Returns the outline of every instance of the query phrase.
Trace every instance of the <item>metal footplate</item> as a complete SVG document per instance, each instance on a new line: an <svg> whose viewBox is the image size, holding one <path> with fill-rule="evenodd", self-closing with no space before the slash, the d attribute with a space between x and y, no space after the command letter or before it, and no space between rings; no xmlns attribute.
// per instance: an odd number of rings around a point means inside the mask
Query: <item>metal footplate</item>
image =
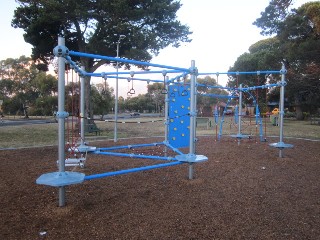
<svg viewBox="0 0 320 240"><path fill-rule="evenodd" d="M207 157L203 155L187 154L184 154L180 155L176 155L175 157L178 161L183 162L195 163L200 162L207 161L208 159Z"/></svg>
<svg viewBox="0 0 320 240"><path fill-rule="evenodd" d="M273 143L269 144L269 146L274 147L281 149L288 148L292 148L295 146L291 144L287 144L283 142L279 142L277 143Z"/></svg>
<svg viewBox="0 0 320 240"><path fill-rule="evenodd" d="M231 137L239 139L249 139L250 137L250 135L237 134L235 135L230 135Z"/></svg>
<svg viewBox="0 0 320 240"><path fill-rule="evenodd" d="M83 153L92 152L96 151L97 148L93 146L81 145L79 145L79 146L75 148L75 152Z"/></svg>
<svg viewBox="0 0 320 240"><path fill-rule="evenodd" d="M80 166L82 168L86 167L85 166L86 157L85 159L85 157L81 157L79 158L67 158L65 161L65 165L66 167L71 166ZM58 164L58 161L57 162Z"/></svg>
<svg viewBox="0 0 320 240"><path fill-rule="evenodd" d="M83 183L85 175L84 173L65 171L67 172L53 172L44 174L39 177L36 181L37 184L46 185L56 187L60 187L68 185Z"/></svg>

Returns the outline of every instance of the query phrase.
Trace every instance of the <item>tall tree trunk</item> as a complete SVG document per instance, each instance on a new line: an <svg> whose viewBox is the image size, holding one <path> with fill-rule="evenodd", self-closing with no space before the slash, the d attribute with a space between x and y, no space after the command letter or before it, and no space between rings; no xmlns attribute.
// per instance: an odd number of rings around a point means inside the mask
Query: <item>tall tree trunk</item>
<svg viewBox="0 0 320 240"><path fill-rule="evenodd" d="M300 100L298 95L295 95L295 102L296 118L298 120L303 120L303 112L302 112Z"/></svg>
<svg viewBox="0 0 320 240"><path fill-rule="evenodd" d="M84 117L85 119L89 118L92 119L93 117L93 110L91 102L91 77L89 76L85 76L85 110ZM91 67L92 61L88 58L81 58L81 65L84 66L86 72L91 72L92 66ZM86 120L85 122L87 122Z"/></svg>
<svg viewBox="0 0 320 240"><path fill-rule="evenodd" d="M91 105L92 107L91 100L91 88L90 79L91 81L90 77L85 77L85 116L83 117L87 118L89 118L87 117L92 118L93 111Z"/></svg>

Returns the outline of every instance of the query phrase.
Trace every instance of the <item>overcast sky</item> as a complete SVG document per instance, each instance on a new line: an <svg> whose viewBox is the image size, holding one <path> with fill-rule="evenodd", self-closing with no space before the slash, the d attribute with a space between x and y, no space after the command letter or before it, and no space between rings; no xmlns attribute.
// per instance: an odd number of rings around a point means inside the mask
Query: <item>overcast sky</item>
<svg viewBox="0 0 320 240"><path fill-rule="evenodd" d="M251 24L257 19L268 4L270 0L225 0L221 1L207 0L181 0L182 6L178 13L178 18L183 24L187 24L193 33L189 38L193 39L191 43L184 44L178 48L173 48L169 47L162 50L160 54L150 62L154 63L179 67L190 68L191 60L195 60L199 72L226 72L234 63L239 56L248 50L251 45L266 37L260 36L260 29ZM23 30L11 28L11 21L13 17L13 12L17 5L14 0L1 0L0 14L1 18L1 33L0 44L1 48L0 55L1 60L11 57L16 58L22 55L30 56L31 52L31 46L23 41ZM126 95L128 88L128 83L125 81L120 81L119 90L119 95ZM136 93L142 92L146 90L146 83L135 83ZM296 8L309 1L305 0L294 0ZM227 79L221 76L218 83L225 85ZM110 80L109 84L114 87L114 81ZM100 79L96 79L95 82L103 81ZM163 77L159 76L160 80Z"/></svg>

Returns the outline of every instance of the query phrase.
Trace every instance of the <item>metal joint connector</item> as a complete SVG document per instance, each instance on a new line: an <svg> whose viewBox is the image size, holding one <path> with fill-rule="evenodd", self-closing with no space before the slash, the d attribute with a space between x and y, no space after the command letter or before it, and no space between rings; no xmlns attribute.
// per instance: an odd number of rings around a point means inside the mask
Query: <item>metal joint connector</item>
<svg viewBox="0 0 320 240"><path fill-rule="evenodd" d="M198 69L196 67L192 67L188 70L190 70L190 74L197 75L198 75Z"/></svg>
<svg viewBox="0 0 320 240"><path fill-rule="evenodd" d="M57 57L65 57L69 55L69 51L67 47L58 45L59 46L56 46L53 50L54 55Z"/></svg>
<svg viewBox="0 0 320 240"><path fill-rule="evenodd" d="M69 115L69 113L64 111L59 111L56 113L56 117L59 118L67 118Z"/></svg>

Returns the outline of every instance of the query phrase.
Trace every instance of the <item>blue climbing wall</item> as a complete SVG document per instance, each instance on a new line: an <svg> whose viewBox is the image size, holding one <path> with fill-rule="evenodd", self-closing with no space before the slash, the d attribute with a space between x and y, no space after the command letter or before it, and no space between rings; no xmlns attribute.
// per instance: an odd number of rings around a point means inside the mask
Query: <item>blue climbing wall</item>
<svg viewBox="0 0 320 240"><path fill-rule="evenodd" d="M190 126L190 118L189 114L190 110L190 86L180 85L170 85L169 88L169 134L168 139L171 146L178 148L187 147L189 146Z"/></svg>

